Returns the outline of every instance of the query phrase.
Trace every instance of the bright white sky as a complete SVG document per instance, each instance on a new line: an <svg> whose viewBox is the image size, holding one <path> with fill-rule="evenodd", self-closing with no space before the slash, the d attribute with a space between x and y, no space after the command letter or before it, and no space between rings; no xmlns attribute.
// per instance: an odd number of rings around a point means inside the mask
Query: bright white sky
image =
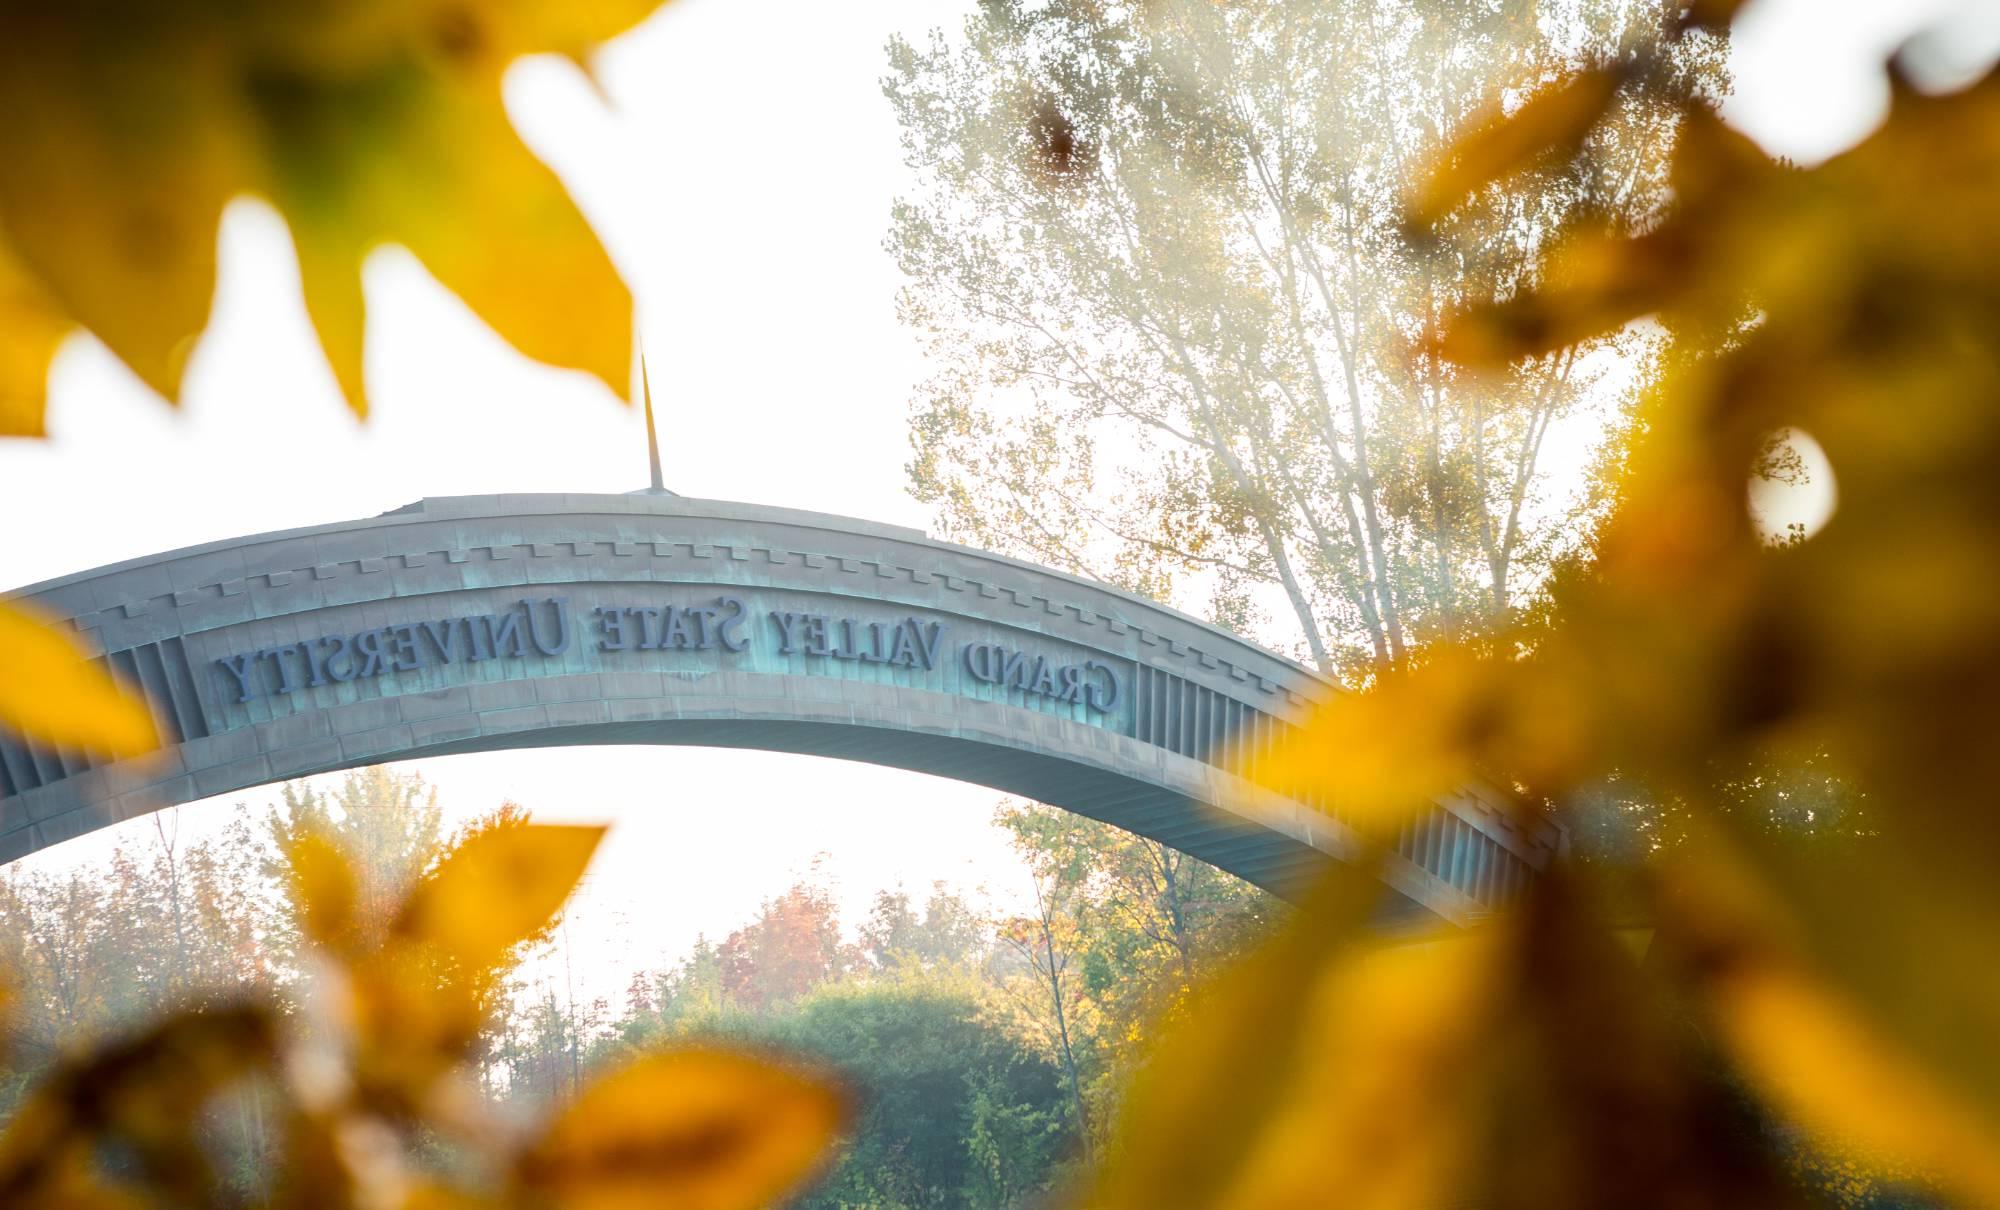
<svg viewBox="0 0 2000 1210"><path fill-rule="evenodd" d="M924 369L915 341L894 320L895 267L881 246L892 198L905 182L893 120L879 92L887 37L962 21L970 0L880 0L861 6L795 0L679 0L603 53L598 70L611 110L567 62L523 63L508 80L509 105L524 136L567 180L635 291L658 404L668 485L683 494L789 505L922 527L928 517L904 492L905 402ZM373 514L431 494L636 489L646 477L642 421L588 379L536 366L515 355L404 253L384 251L368 264L371 423L358 427L343 408L305 319L285 227L268 207L241 201L226 214L221 237L222 278L211 328L193 358L182 409L170 411L90 338L72 339L55 362L48 442L0 441L0 514L13 519L0 584L21 584L131 556L217 538ZM609 819L615 826L569 926L582 991L613 992L629 968L681 953L697 932L726 932L816 862L856 920L876 889L900 883L919 894L938 878L1018 903L1025 878L989 819L996 794L921 776L810 758L687 749L543 749L416 762L457 819L513 797L544 818ZM1865 136L1887 103L1882 57L1922 28L1945 29L1916 58L1928 79L1962 81L2000 47L2000 4L1992 0L1756 0L1736 28L1731 118L1776 154L1812 163ZM114 842L143 843L151 830L141 820L36 856L46 866L100 858ZM236 806L204 803L180 811L182 829L206 831Z"/></svg>

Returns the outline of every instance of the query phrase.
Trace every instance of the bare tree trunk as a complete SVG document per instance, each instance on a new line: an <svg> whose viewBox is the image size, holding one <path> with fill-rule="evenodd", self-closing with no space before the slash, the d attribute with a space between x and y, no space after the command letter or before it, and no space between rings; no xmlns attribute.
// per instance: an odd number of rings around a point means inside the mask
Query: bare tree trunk
<svg viewBox="0 0 2000 1210"><path fill-rule="evenodd" d="M186 938L184 928L179 882L179 871L176 851L178 832L178 806L172 809L175 825L173 837L169 838L162 819L164 812L155 811L151 817L166 860L168 894L173 924L175 947L175 969L171 990L178 992L186 990L189 980Z"/></svg>
<svg viewBox="0 0 2000 1210"><path fill-rule="evenodd" d="M1179 854L1163 843L1147 841L1148 850L1155 856L1162 874L1163 891L1162 900L1167 910L1169 925L1181 966L1185 988L1191 989L1195 982L1194 959L1179 879Z"/></svg>
<svg viewBox="0 0 2000 1210"><path fill-rule="evenodd" d="M574 1099L580 1087L580 1024L576 1010L570 948L568 939L567 916L565 912L562 923L562 939L565 973L567 1008L569 1020L569 1046L570 1096Z"/></svg>
<svg viewBox="0 0 2000 1210"><path fill-rule="evenodd" d="M1043 960L1035 962L1037 973L1045 978L1050 993L1060 1053L1076 1116L1086 1164L1094 1161L1094 1143L1087 1109L1083 1099L1062 987L1063 964L1059 962L1053 930L1054 904L1041 879L1037 877L1034 884L1038 911L1037 920L1040 933Z"/></svg>

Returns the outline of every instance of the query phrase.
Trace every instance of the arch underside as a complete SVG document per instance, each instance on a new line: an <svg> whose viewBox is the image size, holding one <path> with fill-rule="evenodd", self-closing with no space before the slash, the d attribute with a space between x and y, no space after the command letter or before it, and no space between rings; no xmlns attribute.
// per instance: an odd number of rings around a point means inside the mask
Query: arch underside
<svg viewBox="0 0 2000 1210"><path fill-rule="evenodd" d="M1286 898L1297 898L1336 862L1325 853L1282 834L1246 822L1176 792L1065 759L948 736L914 734L861 725L806 722L762 722L752 731L730 719L565 726L503 738L483 737L409 752L410 758L519 748L585 745L667 745L759 750L844 760L946 777L1069 810L1186 852ZM1420 912L1415 902L1398 895L1395 911ZM728 810L723 803L694 803L696 810Z"/></svg>
<svg viewBox="0 0 2000 1210"><path fill-rule="evenodd" d="M377 518L212 544L70 576L24 591L42 609L69 619L117 674L145 693L169 743L155 758L109 763L0 736L0 861L154 809L300 776L391 760L511 748L600 744L694 745L795 752L919 771L1066 808L1180 849L1290 899L1356 849L1355 834L1327 806L1279 796L1238 775L1332 690L1311 672L1222 631L1110 588L882 525L782 510L651 495L431 499ZM1406 826L1382 867L1392 912L1466 920L1515 893L1562 848L1559 829L1522 826L1469 790ZM526 624L510 647L502 622L516 613Z"/></svg>

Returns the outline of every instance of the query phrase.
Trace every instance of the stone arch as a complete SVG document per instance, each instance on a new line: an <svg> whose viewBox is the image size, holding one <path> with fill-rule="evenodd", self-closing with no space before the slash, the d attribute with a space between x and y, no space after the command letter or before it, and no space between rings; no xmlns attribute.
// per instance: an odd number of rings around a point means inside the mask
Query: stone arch
<svg viewBox="0 0 2000 1210"><path fill-rule="evenodd" d="M1235 773L1232 753L1249 762L1333 689L1310 670L1188 616L1099 584L882 524L784 509L642 494L436 497L365 520L246 537L129 561L43 583L18 593L76 627L116 674L145 691L168 743L149 759L111 762L0 737L0 861L12 859L145 811L293 777L397 759L539 745L647 743L743 747L813 754L921 770L1062 806L1164 842L1290 897L1327 863L1353 854L1356 836L1336 811L1262 790ZM1465 921L1517 892L1564 844L1552 823L1520 828L1474 788L1445 799L1403 830L1382 874L1405 910Z"/></svg>

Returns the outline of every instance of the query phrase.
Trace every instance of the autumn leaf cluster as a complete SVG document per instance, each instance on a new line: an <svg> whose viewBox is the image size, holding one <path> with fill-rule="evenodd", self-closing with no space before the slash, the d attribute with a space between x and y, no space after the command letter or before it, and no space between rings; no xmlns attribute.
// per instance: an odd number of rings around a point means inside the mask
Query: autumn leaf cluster
<svg viewBox="0 0 2000 1210"><path fill-rule="evenodd" d="M273 1092L282 1143L268 1187L272 1205L326 1207L678 1206L708 1210L766 1205L813 1170L848 1115L844 1094L823 1076L789 1061L747 1052L688 1046L651 1051L601 1073L541 1121L522 1127L498 1120L478 1094L469 1064L495 983L519 947L547 931L602 836L598 827L536 825L512 815L468 834L379 918L360 909L356 868L341 847L318 831L298 836L287 847L289 878L309 946L307 990L294 1010L261 993L199 1011L167 1013L134 1035L107 1041L48 1072L0 1135L0 1203L28 1208L238 1204L246 1195L217 1177L200 1128L210 1102L250 1080ZM448 1166L429 1161L441 1140L455 1158Z"/></svg>
<svg viewBox="0 0 2000 1210"><path fill-rule="evenodd" d="M42 435L50 357L71 334L86 329L159 395L177 400L189 354L206 326L216 282L217 230L224 206L241 195L265 198L290 222L308 314L349 405L365 416L363 259L378 246L400 243L510 343L533 359L591 372L622 396L629 386L632 305L628 289L560 182L516 137L502 104L502 74L521 55L557 54L586 66L594 47L644 18L661 0L251 2L144 3L121 0L56 5L0 1L0 283L0 438ZM158 743L150 716L64 633L16 604L0 600L0 725L53 746L131 757Z"/></svg>
<svg viewBox="0 0 2000 1210"><path fill-rule="evenodd" d="M1589 572L1553 585L1554 628L1423 652L1331 706L1259 775L1318 795L1378 832L1472 779L1499 788L1522 815L1561 810L1611 775L1687 806L1689 842L1616 879L1553 870L1512 910L1469 929L1381 944L1372 857L1335 880L1278 941L1191 1005L1130 1096L1119 1146L1085 1197L1092 1206L1422 1205L1470 1195L1496 1206L1771 1206L1808 1198L1759 1132L1782 1121L1837 1164L1910 1179L1958 1205L2000 1205L2000 987L1986 933L2000 913L2000 832L1987 805L2000 778L2000 561L2000 74L1937 96L1897 78L1884 125L1853 150L1809 170L1776 164L1697 99L1671 92L1643 48L1541 86L1460 133L1410 200L1411 239L1449 257L1454 220L1590 153L1590 132L1635 93L1681 110L1667 213L1637 232L1577 214L1519 289L1461 310L1425 338L1461 375L1487 374L1639 321L1690 338L1645 410ZM215 217L238 192L268 196L293 224L310 312L349 399L362 400L359 258L377 242L402 242L526 353L621 380L628 337L594 320L627 307L623 288L553 178L511 139L499 103L500 68L520 52L580 53L652 5L148 5L0 6L0 105L40 118L0 129L0 431L38 430L48 352L85 326L162 393L172 395L212 293ZM338 852L303 840L289 858L325 966L305 1020L262 1003L179 1017L59 1067L0 1139L0 1199L10 1204L129 1205L146 1189L199 1201L210 1186L192 1124L212 1091L253 1076L287 1092L286 1198L324 1205L755 1205L806 1172L841 1116L824 1083L755 1056L675 1051L608 1073L550 1119L518 1134L478 1120L456 1094L486 972L558 909L596 834L521 826L468 841L380 923L355 916ZM67 643L0 608L0 655L42 679L0 678L0 722L47 741L126 754L148 746L151 724ZM1723 810L1715 787L1748 765L1803 752L1838 768L1872 803L1869 834L1839 853L1805 852ZM1751 516L1746 486L1775 433L1809 433L1835 468L1838 508L1819 533L1774 546ZM443 1177L405 1162L414 1131L452 1135L477 1161ZM1699 0L1667 38L1728 25L1734 2Z"/></svg>
<svg viewBox="0 0 2000 1210"><path fill-rule="evenodd" d="M402 243L503 336L533 358L591 371L622 394L629 371L629 294L557 178L518 141L502 107L502 72L519 55L552 53L577 59L650 12L659 0L583 0L573 3L141 3L3 4L0 8L0 225L0 435L40 432L48 356L73 329L86 327L160 395L176 398L190 350L205 326L215 284L217 227L224 205L241 194L267 198L291 223L308 311L349 402L364 412L362 259L379 244Z"/></svg>
<svg viewBox="0 0 2000 1210"><path fill-rule="evenodd" d="M1888 118L1859 146L1809 170L1776 163L1701 103L1665 93L1646 52L1583 67L1460 131L1410 204L1411 239L1449 257L1451 220L1587 153L1591 128L1635 89L1684 107L1667 214L1637 232L1575 221L1520 290L1468 307L1427 333L1425 348L1477 376L1638 321L1664 326L1687 348L1648 402L1590 569L1552 586L1554 627L1501 637L1496 652L1435 647L1331 705L1262 772L1273 784L1309 788L1379 834L1468 780L1500 787L1523 817L1562 812L1609 776L1685 806L1690 840L1637 870L1553 871L1513 910L1468 931L1388 948L1369 942L1366 882L1351 878L1213 1002L1133 1095L1126 1164L1106 1177L1107 1204L1140 1206L1191 1188L1203 1204L1421 1205L1469 1195L1495 1206L1770 1205L1825 1196L1772 1155L1775 1134L1796 1129L1820 1165L1916 1185L1949 1204L2000 1205L2000 984L1983 952L1999 910L2000 836L1989 809L2000 759L2000 595L1992 588L2000 539L2000 276L2000 72L1951 94L1925 94L1896 73ZM1866 833L1839 847L1807 846L1726 810L1719 784L1804 756L1832 768L1871 803ZM1838 489L1832 520L1803 540L1774 544L1751 513L1748 484L1776 434L1806 433L1826 451ZM1681 28L1726 26L1733 4L1691 9Z"/></svg>

